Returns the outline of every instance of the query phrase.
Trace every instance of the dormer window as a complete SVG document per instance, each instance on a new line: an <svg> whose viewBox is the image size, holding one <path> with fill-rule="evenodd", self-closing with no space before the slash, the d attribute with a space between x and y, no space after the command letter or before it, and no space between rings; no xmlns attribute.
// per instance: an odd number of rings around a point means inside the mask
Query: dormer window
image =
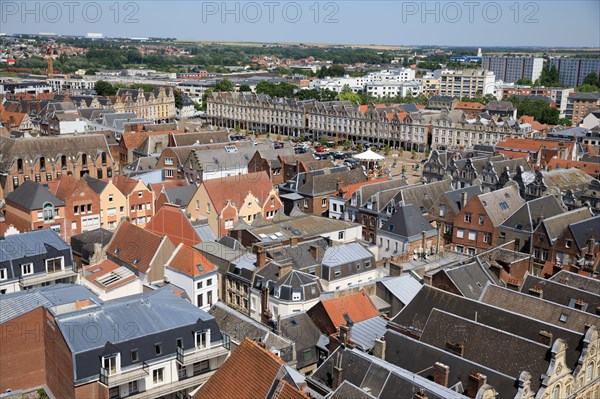
<svg viewBox="0 0 600 399"><path fill-rule="evenodd" d="M45 158L43 157L42 156L39 160L40 165L40 169L41 171L45 171Z"/></svg>
<svg viewBox="0 0 600 399"><path fill-rule="evenodd" d="M18 160L17 158L17 172L22 173L23 171L23 160L19 158Z"/></svg>
<svg viewBox="0 0 600 399"><path fill-rule="evenodd" d="M87 167L87 154L82 154L82 165L83 167Z"/></svg>
<svg viewBox="0 0 600 399"><path fill-rule="evenodd" d="M102 359L102 368L105 369L108 375L112 375L116 374L119 370L120 366L120 354L114 354L112 355L103 356Z"/></svg>
<svg viewBox="0 0 600 399"><path fill-rule="evenodd" d="M205 330L207 331L196 332L195 334L195 338L196 348L199 349L205 349L210 347L210 330Z"/></svg>

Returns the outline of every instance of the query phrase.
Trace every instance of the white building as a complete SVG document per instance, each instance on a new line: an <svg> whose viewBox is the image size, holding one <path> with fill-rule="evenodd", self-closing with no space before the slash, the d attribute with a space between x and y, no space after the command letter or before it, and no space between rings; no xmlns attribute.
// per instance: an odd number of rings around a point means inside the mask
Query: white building
<svg viewBox="0 0 600 399"><path fill-rule="evenodd" d="M543 58L528 56L486 56L482 58L482 68L494 72L497 79L510 83L515 82L521 79L527 79L534 82L540 77L543 67Z"/></svg>
<svg viewBox="0 0 600 399"><path fill-rule="evenodd" d="M131 295L140 294L143 292L143 286L141 281L128 269L107 259L97 264L88 266L83 270L83 274L81 280L82 285L89 289L102 300L108 300L120 298Z"/></svg>
<svg viewBox="0 0 600 399"><path fill-rule="evenodd" d="M387 84L397 84L412 81L415 79L415 70L406 68L399 68L401 69L383 70L375 72L371 72L361 77L351 77L347 75L340 78L334 78L328 77L321 80L315 80L312 85L313 88L320 89L328 89L340 93L347 85L353 92L358 93L366 90L366 85L382 83Z"/></svg>
<svg viewBox="0 0 600 399"><path fill-rule="evenodd" d="M165 265L165 278L171 283L185 290L194 305L204 310L208 311L213 304L218 301L218 268L208 260L198 251L193 248L180 243Z"/></svg>
<svg viewBox="0 0 600 399"><path fill-rule="evenodd" d="M82 91L86 91L93 90L97 81L98 80L92 79L84 79L62 78L47 79L48 84L52 87L54 91L60 94L70 94L77 93Z"/></svg>
<svg viewBox="0 0 600 399"><path fill-rule="evenodd" d="M439 95L456 97L460 98L465 97L474 97L478 95L484 96L490 94L495 95L495 73L481 69L469 69L465 70L442 70L439 77Z"/></svg>
<svg viewBox="0 0 600 399"><path fill-rule="evenodd" d="M365 86L365 91L372 96L377 98L386 97L391 97L400 96L404 97L411 96L418 96L422 91L422 83L416 80L403 82L379 82L367 83Z"/></svg>

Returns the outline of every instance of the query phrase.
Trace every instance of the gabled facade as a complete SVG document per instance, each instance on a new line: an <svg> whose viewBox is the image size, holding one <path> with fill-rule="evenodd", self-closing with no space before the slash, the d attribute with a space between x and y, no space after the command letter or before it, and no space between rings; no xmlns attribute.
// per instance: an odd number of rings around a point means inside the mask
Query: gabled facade
<svg viewBox="0 0 600 399"><path fill-rule="evenodd" d="M126 213L132 223L142 227L146 225L154 215L155 211L155 204L154 193L143 183L141 179L136 180L123 176L117 176L112 179L113 183L126 198L127 204Z"/></svg>

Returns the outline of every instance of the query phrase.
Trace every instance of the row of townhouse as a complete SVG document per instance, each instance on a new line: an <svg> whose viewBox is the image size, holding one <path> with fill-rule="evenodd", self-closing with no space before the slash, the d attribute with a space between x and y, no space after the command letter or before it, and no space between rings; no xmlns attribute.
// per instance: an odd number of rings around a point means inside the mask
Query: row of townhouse
<svg viewBox="0 0 600 399"><path fill-rule="evenodd" d="M232 128L238 127L263 132L282 134L295 137L305 136L314 138L329 137L361 143L375 143L410 149L423 149L429 146L436 147L468 147L480 144L493 144L508 137L528 137L532 132L531 125L518 122L510 118L490 117L468 118L463 111L435 111L403 112L396 108L376 105L360 106L354 103L339 101L330 102L306 101L272 98L266 95L259 95L248 93L212 93L208 100L207 114L212 124Z"/></svg>
<svg viewBox="0 0 600 399"><path fill-rule="evenodd" d="M113 231L121 219L128 218L131 222L140 226L146 225L155 214L155 204L154 193L140 180L131 179L124 176L116 176L109 180L100 180L87 176L78 179L68 176L61 176L56 180L44 185L30 181L26 182L8 195L5 200L6 206L4 211L5 223L22 232L48 228L53 230L69 241L72 236L101 227Z"/></svg>
<svg viewBox="0 0 600 399"><path fill-rule="evenodd" d="M129 112L134 113L137 117L155 121L170 121L174 120L176 115L175 100L173 88L169 87L159 87L150 92L145 92L141 89L119 89L113 100L114 109L118 112Z"/></svg>

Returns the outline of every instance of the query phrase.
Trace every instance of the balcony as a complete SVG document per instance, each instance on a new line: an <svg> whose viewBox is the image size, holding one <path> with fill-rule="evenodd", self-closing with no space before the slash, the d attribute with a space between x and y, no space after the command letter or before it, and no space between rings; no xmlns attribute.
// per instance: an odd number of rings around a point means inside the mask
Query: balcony
<svg viewBox="0 0 600 399"><path fill-rule="evenodd" d="M200 374L177 381L157 386L148 390L127 396L127 399L152 399L164 396L180 391L193 389L205 383L217 370L213 370L208 372Z"/></svg>
<svg viewBox="0 0 600 399"><path fill-rule="evenodd" d="M227 356L229 353L229 337L224 337L223 341L214 344L210 348L202 349L192 348L194 349L185 350L182 348L177 348L177 362L182 365L186 366L195 363L223 356Z"/></svg>
<svg viewBox="0 0 600 399"><path fill-rule="evenodd" d="M77 272L72 269L66 269L59 271L55 272L41 273L37 273L33 275L28 276L20 277L19 282L22 287L27 287L45 283L62 279L67 278L76 278Z"/></svg>
<svg viewBox="0 0 600 399"><path fill-rule="evenodd" d="M100 382L110 388L147 377L149 375L148 366L145 362L142 362L141 367L136 365L136 368L121 369L121 371L117 373L110 375L108 369L101 367L100 370Z"/></svg>

